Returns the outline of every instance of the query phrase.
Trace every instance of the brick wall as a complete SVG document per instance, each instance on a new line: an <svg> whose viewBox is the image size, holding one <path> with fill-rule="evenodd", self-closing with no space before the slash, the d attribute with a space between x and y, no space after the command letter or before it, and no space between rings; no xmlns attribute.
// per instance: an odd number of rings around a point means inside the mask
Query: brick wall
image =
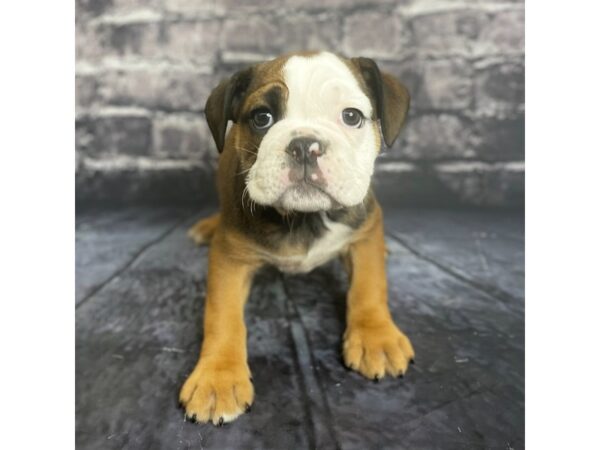
<svg viewBox="0 0 600 450"><path fill-rule="evenodd" d="M76 77L77 202L120 201L198 201L214 196L213 177L217 154L203 116L203 105L211 89L221 79L246 64L267 59L291 50L324 49L352 56L370 56L407 85L412 95L411 114L399 141L378 159L376 186L380 196L404 204L519 206L523 205L524 177L524 7L522 1L450 0L377 1L373 0L200 0L77 0L76 35L77 54Z"/></svg>

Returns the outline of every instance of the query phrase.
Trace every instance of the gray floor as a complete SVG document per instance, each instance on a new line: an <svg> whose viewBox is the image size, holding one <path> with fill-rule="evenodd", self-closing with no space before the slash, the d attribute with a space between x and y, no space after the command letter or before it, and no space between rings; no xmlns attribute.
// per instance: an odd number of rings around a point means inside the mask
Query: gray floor
<svg viewBox="0 0 600 450"><path fill-rule="evenodd" d="M195 364L202 334L201 324L207 249L194 247L184 231L197 219L211 211L167 208L80 212L77 217L76 354L76 444L81 449L330 449L519 449L524 447L524 268L523 215L515 213L420 210L389 210L385 208L389 253L390 306L397 323L412 340L417 358L404 379L386 379L376 384L345 370L340 361L341 336L344 328L344 298L347 280L336 262L301 276L287 276L269 268L257 276L246 310L250 362L257 396L251 412L222 428L185 422L177 403L178 389Z"/></svg>

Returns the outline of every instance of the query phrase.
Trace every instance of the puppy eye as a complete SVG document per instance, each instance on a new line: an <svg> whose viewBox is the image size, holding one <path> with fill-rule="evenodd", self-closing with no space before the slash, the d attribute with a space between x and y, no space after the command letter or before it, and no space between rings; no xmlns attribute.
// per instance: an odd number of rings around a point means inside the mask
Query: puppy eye
<svg viewBox="0 0 600 450"><path fill-rule="evenodd" d="M251 117L252 122L255 128L259 130L264 130L272 126L274 122L274 118L272 113L268 110L264 108L256 110L252 112Z"/></svg>
<svg viewBox="0 0 600 450"><path fill-rule="evenodd" d="M364 118L363 114L359 110L355 108L347 108L342 111L342 119L345 124L351 127L358 128L362 126Z"/></svg>

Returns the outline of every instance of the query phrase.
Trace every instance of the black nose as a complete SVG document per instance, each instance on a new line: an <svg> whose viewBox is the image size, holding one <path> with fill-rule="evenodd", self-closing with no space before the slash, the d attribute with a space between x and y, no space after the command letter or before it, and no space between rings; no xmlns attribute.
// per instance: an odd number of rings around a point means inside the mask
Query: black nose
<svg viewBox="0 0 600 450"><path fill-rule="evenodd" d="M292 139L289 144L286 151L292 158L296 162L300 164L315 164L318 157L324 153L323 145L320 141L312 137L300 137Z"/></svg>

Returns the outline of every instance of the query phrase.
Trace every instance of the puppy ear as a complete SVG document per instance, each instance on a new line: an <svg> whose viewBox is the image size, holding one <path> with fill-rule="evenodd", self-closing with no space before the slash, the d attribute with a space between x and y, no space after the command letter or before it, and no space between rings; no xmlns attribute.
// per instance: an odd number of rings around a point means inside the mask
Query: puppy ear
<svg viewBox="0 0 600 450"><path fill-rule="evenodd" d="M253 76L254 71L254 67L250 67L234 74L231 78L222 81L212 92L207 100L205 107L205 113L207 121L219 153L223 150L227 126L229 119L237 123L239 108Z"/></svg>
<svg viewBox="0 0 600 450"><path fill-rule="evenodd" d="M383 136L386 146L391 147L399 134L406 117L409 108L410 100L410 96L406 87L389 74L380 71L376 63L370 58L359 57L351 59L352 63L357 67L363 78L368 88L371 99L376 111L376 115L380 122Z"/></svg>

